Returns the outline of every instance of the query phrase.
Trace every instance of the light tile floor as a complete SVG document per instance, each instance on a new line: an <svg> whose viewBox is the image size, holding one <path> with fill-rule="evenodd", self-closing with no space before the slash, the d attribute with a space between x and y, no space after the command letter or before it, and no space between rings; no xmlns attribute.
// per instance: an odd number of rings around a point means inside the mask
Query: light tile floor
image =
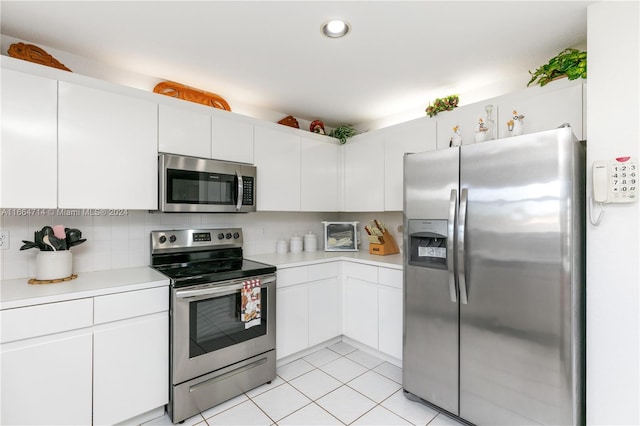
<svg viewBox="0 0 640 426"><path fill-rule="evenodd" d="M399 367L379 359L344 342L340 342L282 366L277 371L277 378L271 383L259 387L190 418L184 422L184 426L231 425L256 425L260 426L281 425L402 425L457 426L461 424L431 408L419 403L408 400L402 393L402 373ZM145 426L172 425L170 418L166 415L145 424Z"/></svg>

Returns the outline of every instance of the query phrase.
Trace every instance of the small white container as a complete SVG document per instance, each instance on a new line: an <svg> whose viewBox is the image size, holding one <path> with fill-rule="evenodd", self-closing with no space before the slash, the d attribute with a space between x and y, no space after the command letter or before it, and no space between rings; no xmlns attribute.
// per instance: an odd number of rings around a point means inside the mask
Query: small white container
<svg viewBox="0 0 640 426"><path fill-rule="evenodd" d="M292 236L290 240L290 252L293 253L299 253L303 251L303 241L302 237L298 236Z"/></svg>
<svg viewBox="0 0 640 426"><path fill-rule="evenodd" d="M304 235L304 251L307 252L312 252L317 250L317 239L316 235L311 232L308 233Z"/></svg>
<svg viewBox="0 0 640 426"><path fill-rule="evenodd" d="M276 241L276 253L279 254L283 254L288 252L288 244L286 240L282 239Z"/></svg>
<svg viewBox="0 0 640 426"><path fill-rule="evenodd" d="M60 251L39 251L36 258L36 280L50 280L63 279L71 276L73 268L72 261L72 252L67 250Z"/></svg>

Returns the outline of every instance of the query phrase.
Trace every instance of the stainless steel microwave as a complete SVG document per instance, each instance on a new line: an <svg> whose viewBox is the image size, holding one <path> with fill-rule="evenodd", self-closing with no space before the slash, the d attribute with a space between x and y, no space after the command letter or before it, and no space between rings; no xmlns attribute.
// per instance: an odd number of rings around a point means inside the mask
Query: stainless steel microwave
<svg viewBox="0 0 640 426"><path fill-rule="evenodd" d="M256 167L252 165L200 158L160 153L159 158L159 202L160 210L165 212L218 213L243 213L256 211Z"/></svg>

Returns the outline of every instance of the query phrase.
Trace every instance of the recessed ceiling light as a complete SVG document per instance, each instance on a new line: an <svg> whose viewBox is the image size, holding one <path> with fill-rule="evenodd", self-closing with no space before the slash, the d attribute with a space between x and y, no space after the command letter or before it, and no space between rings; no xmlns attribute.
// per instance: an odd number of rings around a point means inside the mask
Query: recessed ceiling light
<svg viewBox="0 0 640 426"><path fill-rule="evenodd" d="M345 36L350 30L350 26L347 22L340 20L330 20L321 25L321 30L324 35L330 38L339 38Z"/></svg>

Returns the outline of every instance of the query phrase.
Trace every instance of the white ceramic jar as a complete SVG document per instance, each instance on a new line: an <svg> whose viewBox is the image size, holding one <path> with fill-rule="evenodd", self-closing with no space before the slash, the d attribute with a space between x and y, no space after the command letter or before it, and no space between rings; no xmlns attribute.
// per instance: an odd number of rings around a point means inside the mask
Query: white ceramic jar
<svg viewBox="0 0 640 426"><path fill-rule="evenodd" d="M303 241L302 237L298 236L292 236L290 240L290 252L293 253L299 253L303 251Z"/></svg>
<svg viewBox="0 0 640 426"><path fill-rule="evenodd" d="M317 239L316 235L311 232L308 233L304 235L304 250L305 252L309 252L316 251L317 249Z"/></svg>
<svg viewBox="0 0 640 426"><path fill-rule="evenodd" d="M288 249L288 245L286 240L282 239L278 239L276 243L276 253L278 254L282 254L287 253Z"/></svg>

